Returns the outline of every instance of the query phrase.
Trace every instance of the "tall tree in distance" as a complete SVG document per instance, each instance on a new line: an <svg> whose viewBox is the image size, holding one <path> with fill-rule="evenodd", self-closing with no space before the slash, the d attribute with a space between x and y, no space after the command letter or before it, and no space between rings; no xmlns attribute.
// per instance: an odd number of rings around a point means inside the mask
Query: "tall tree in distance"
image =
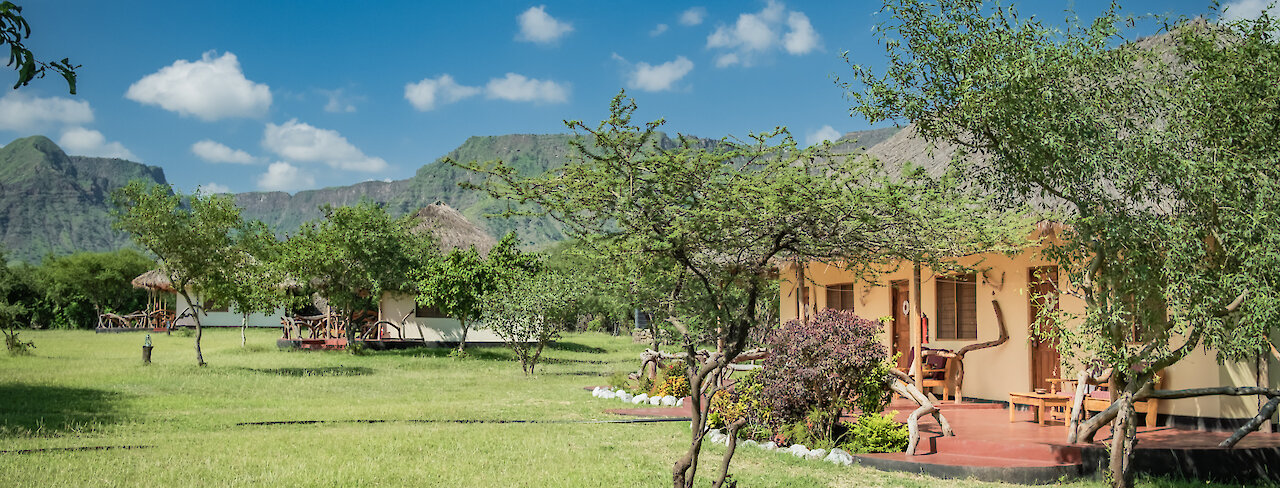
<svg viewBox="0 0 1280 488"><path fill-rule="evenodd" d="M112 193L114 228L130 233L136 244L157 256L165 273L176 292L189 304L199 303L192 297L206 297L208 291L225 287L227 282L234 279L231 267L236 263L231 257L235 232L242 224L239 210L228 195L205 195L198 192L186 198L167 185L150 185L136 180ZM196 326L195 347L197 365L206 366L201 349L202 327L199 314L192 315Z"/></svg>
<svg viewBox="0 0 1280 488"><path fill-rule="evenodd" d="M32 52L25 47L24 40L31 35L31 27L21 14L23 8L8 1L2 1L0 5L0 45L8 44L10 53L7 66L12 66L19 73L14 89L27 85L36 78L43 78L47 70L51 69L61 75L67 83L70 95L76 94L76 70L80 65L72 65L68 58L50 62L37 60Z"/></svg>
<svg viewBox="0 0 1280 488"><path fill-rule="evenodd" d="M1116 3L1088 25L1070 21L1064 31L1019 16L1013 8L989 6L977 0L946 1L888 0L878 33L887 50L888 64L882 74L853 60L853 81L846 84L854 112L872 121L907 120L928 140L959 146L961 155L981 156L981 162L966 168L971 181L1011 202L1038 198L1065 211L1063 241L1045 252L1069 273L1072 290L1086 302L1083 315L1049 332L1059 339L1063 353L1081 363L1099 362L1111 368L1112 406L1081 425L1080 440L1090 441L1098 428L1114 420L1109 471L1114 487L1132 484L1131 457L1136 436L1133 402L1149 398L1180 398L1204 395L1261 395L1271 400L1225 444L1230 445L1274 414L1280 392L1273 388L1220 386L1180 390L1152 390L1157 375L1201 346L1214 350L1219 361L1251 360L1267 353L1280 316L1280 255L1275 244L1280 240L1280 169L1280 115L1275 106L1280 97L1280 47L1274 35L1280 24L1268 15L1236 22L1176 21L1167 33L1130 43L1120 30L1135 20L1122 16Z"/></svg>

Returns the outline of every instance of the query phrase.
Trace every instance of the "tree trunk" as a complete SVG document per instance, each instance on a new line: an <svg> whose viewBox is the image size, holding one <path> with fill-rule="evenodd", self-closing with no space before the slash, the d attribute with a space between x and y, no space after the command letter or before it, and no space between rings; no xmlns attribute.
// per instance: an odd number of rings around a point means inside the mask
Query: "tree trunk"
<svg viewBox="0 0 1280 488"><path fill-rule="evenodd" d="M247 327L249 316L248 312L242 315L241 340L241 346L243 349L246 345L246 337Z"/></svg>
<svg viewBox="0 0 1280 488"><path fill-rule="evenodd" d="M1135 412L1133 406L1133 393L1129 391L1116 389L1111 391L1121 391L1120 396L1113 401L1119 405L1119 413L1113 426L1111 443L1109 472L1110 476L1110 485L1114 488L1127 488L1132 486L1133 479L1132 460L1133 452L1136 442ZM1113 379L1113 387L1118 384Z"/></svg>
<svg viewBox="0 0 1280 488"><path fill-rule="evenodd" d="M698 461L704 435L706 434L707 408L711 397L715 392L714 387L704 403L703 386L708 375L723 366L724 356L719 354L713 354L699 365L697 355L692 344L686 344L687 355L685 359L689 378L690 388L691 443L688 450L673 466L673 488L691 488L695 479Z"/></svg>
<svg viewBox="0 0 1280 488"><path fill-rule="evenodd" d="M199 315L201 314L190 305L193 303L189 295L185 290L185 287L178 287L184 291L179 292L188 305L188 308L192 310L192 317L195 323L196 328L196 332L194 344L194 348L196 353L197 365L202 367L208 365L203 359L201 346L202 332L202 327Z"/></svg>
<svg viewBox="0 0 1280 488"><path fill-rule="evenodd" d="M727 426L728 434L728 442L725 454L723 458L721 469L717 479L713 484L713 488L723 488L728 478L728 471L731 460L736 449L738 431L746 424L746 418L740 418ZM731 482L729 486L736 486L736 483Z"/></svg>
<svg viewBox="0 0 1280 488"><path fill-rule="evenodd" d="M468 331L469 325L467 319L460 319L462 330L462 337L460 342L458 346L457 352L460 354L464 353L467 340Z"/></svg>
<svg viewBox="0 0 1280 488"><path fill-rule="evenodd" d="M925 332L923 328L921 266L919 262L913 262L912 305L914 316L907 321L911 324L911 341L915 356L912 360L912 374L916 388L922 389L923 349L923 336Z"/></svg>

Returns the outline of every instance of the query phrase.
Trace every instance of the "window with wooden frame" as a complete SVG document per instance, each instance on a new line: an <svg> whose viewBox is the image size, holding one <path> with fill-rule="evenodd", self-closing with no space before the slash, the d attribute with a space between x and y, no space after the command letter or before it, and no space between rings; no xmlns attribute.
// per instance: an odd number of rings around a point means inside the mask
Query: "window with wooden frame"
<svg viewBox="0 0 1280 488"><path fill-rule="evenodd" d="M414 316L420 318L450 318L433 307L427 307L415 303L415 309Z"/></svg>
<svg viewBox="0 0 1280 488"><path fill-rule="evenodd" d="M826 307L831 309L853 311L855 306L854 303L854 292L852 283L847 283L843 284L834 284L826 286Z"/></svg>
<svg viewBox="0 0 1280 488"><path fill-rule="evenodd" d="M972 274L935 277L937 310L935 327L938 339L977 339L976 303L977 289L976 276Z"/></svg>

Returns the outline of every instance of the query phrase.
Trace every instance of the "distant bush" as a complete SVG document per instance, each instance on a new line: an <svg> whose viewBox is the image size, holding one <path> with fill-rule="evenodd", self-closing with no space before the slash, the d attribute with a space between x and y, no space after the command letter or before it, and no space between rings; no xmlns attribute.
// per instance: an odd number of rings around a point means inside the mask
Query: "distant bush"
<svg viewBox="0 0 1280 488"><path fill-rule="evenodd" d="M877 412L885 397L887 351L878 338L883 326L879 322L861 318L848 311L825 309L806 323L796 320L789 321L766 338L771 355L765 360L763 378L763 397L771 410L775 428L803 421L814 435L822 439L833 439L841 409L855 405Z"/></svg>

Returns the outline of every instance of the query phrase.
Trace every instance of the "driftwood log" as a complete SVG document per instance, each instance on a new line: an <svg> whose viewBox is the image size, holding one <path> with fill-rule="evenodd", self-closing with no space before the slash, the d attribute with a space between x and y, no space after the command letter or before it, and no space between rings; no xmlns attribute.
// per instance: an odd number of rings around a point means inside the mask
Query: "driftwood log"
<svg viewBox="0 0 1280 488"><path fill-rule="evenodd" d="M920 438L919 418L927 414L933 416L938 423L944 436L950 436L954 435L948 421L935 404L932 395L924 393L916 387L910 376L904 372L890 369L892 375L890 387L893 391L904 397L917 403L919 407L908 416L909 438L909 443L905 454L913 457Z"/></svg>

